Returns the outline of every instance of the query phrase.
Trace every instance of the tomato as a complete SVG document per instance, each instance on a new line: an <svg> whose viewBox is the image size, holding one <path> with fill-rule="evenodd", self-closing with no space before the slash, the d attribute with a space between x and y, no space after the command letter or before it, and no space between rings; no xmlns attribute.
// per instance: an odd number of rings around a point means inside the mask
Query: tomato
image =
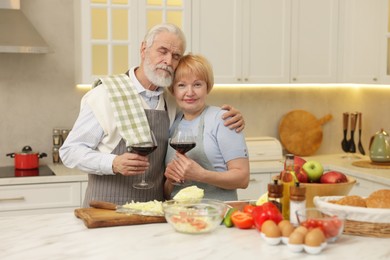
<svg viewBox="0 0 390 260"><path fill-rule="evenodd" d="M252 215L249 213L244 212L240 211L236 210L238 211L233 212L231 216L231 219L234 225L235 226L241 229L249 229L253 227L254 223Z"/></svg>
<svg viewBox="0 0 390 260"><path fill-rule="evenodd" d="M336 217L338 216L333 216L332 219L332 221L336 228L339 229L342 227L342 221L338 218Z"/></svg>
<svg viewBox="0 0 390 260"><path fill-rule="evenodd" d="M263 223L267 220L271 220L275 222L277 225L282 219L283 221L283 216L279 210L274 204L270 202L266 202L259 206L257 206L253 209L252 214L255 226L259 231L261 231L261 227Z"/></svg>
<svg viewBox="0 0 390 260"><path fill-rule="evenodd" d="M250 204L247 205L245 205L243 209L244 212L252 214L253 209L257 206Z"/></svg>
<svg viewBox="0 0 390 260"><path fill-rule="evenodd" d="M333 237L338 235L338 229L335 225L332 220L325 220L327 221L323 221L323 226L322 226L324 233L327 239L328 238Z"/></svg>

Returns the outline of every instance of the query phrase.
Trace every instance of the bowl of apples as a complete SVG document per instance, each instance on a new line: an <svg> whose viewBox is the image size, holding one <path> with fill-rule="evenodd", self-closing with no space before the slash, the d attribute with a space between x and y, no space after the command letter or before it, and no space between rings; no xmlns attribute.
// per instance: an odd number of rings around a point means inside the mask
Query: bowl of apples
<svg viewBox="0 0 390 260"><path fill-rule="evenodd" d="M329 170L331 171L325 171L322 164L320 162L313 160L305 160L298 156L294 156L294 170L297 179L300 183L300 185L306 187L306 207L315 207L313 200L315 196L343 196L348 195L351 190L356 183L356 179L343 173L339 171Z"/></svg>

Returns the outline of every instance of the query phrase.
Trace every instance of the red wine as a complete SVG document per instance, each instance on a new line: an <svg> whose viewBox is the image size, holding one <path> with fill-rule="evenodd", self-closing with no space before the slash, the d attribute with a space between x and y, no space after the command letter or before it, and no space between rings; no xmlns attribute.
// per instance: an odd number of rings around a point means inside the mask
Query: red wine
<svg viewBox="0 0 390 260"><path fill-rule="evenodd" d="M134 153L143 156L145 156L153 152L157 147L158 146L141 146L134 145L130 146L130 153Z"/></svg>
<svg viewBox="0 0 390 260"><path fill-rule="evenodd" d="M195 142L181 143L172 143L171 141L170 146L173 148L177 151L182 154L184 154L192 149L196 146L196 144Z"/></svg>

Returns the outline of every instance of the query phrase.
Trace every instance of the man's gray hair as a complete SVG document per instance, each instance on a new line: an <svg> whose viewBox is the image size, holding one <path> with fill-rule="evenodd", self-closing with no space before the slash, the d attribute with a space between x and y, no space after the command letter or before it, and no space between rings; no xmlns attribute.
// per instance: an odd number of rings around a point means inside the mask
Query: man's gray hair
<svg viewBox="0 0 390 260"><path fill-rule="evenodd" d="M152 45L156 36L157 35L163 32L169 32L173 33L179 37L181 39L183 47L183 53L185 52L186 46L186 41L185 36L183 32L180 28L173 24L169 23L164 23L153 26L145 36L144 40L148 48Z"/></svg>

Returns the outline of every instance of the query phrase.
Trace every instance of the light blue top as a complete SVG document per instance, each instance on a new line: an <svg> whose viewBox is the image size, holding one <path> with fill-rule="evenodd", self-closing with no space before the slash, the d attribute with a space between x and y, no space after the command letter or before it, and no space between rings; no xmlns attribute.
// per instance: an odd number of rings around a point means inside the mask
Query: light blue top
<svg viewBox="0 0 390 260"><path fill-rule="evenodd" d="M234 159L243 158L248 158L247 148L244 135L228 128L224 126L224 121L221 115L226 112L220 108L211 106L205 109L202 114L192 121L185 120L180 112L169 132L171 137L174 131L178 126L191 128L196 139L196 147L185 154L187 156L197 162L204 168L213 171L223 172L227 170L227 162ZM226 190L202 183L193 183L189 185L196 185L205 190L205 198L209 198L223 200L237 200L237 195L236 190ZM166 164L170 162L175 156L175 150L169 146L168 147L166 158ZM175 186L172 195L173 196L183 187L181 186ZM198 132L203 130L202 134Z"/></svg>

